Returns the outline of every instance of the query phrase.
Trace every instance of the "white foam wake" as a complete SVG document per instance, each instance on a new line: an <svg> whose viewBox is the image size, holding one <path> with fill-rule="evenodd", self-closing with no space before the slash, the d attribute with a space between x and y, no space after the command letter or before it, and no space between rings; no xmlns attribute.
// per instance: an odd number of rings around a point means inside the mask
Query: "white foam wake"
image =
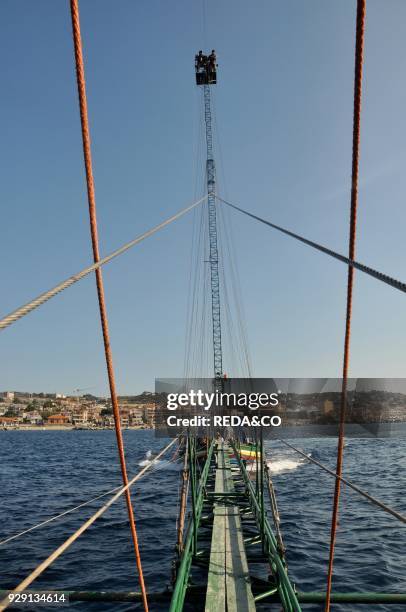
<svg viewBox="0 0 406 612"><path fill-rule="evenodd" d="M151 449L146 452L145 458L137 464L141 467L144 467L151 464L159 464L160 460L155 459L153 455Z"/></svg>
<svg viewBox="0 0 406 612"><path fill-rule="evenodd" d="M301 460L285 459L279 459L281 460L269 461L268 466L272 474L278 474L289 471L295 470L303 464Z"/></svg>
<svg viewBox="0 0 406 612"><path fill-rule="evenodd" d="M155 463L159 463L159 461L153 460L152 460L145 459L139 462L138 461L138 466L143 467L144 467L151 464Z"/></svg>

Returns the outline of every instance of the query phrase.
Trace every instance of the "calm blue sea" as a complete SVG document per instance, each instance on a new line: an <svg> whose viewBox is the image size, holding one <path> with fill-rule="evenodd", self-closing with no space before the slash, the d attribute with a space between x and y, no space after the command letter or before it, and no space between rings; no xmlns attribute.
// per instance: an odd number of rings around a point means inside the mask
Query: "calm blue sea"
<svg viewBox="0 0 406 612"><path fill-rule="evenodd" d="M0 540L18 532L120 484L114 433L110 431L26 431L0 432ZM300 590L324 590L327 561L333 486L333 478L299 456L279 442L272 442L270 457L281 517L290 574ZM406 592L406 526L343 487L339 532L336 551L334 590ZM138 590L133 553L127 521L124 498L120 500L30 587L46 589L113 590ZM164 460L144 479L134 486L133 497L146 583L150 590L162 590L169 584L173 549L175 541L179 475L179 464ZM352 439L347 442L345 452L345 473L348 478L401 512L406 513L405 482L406 440L396 439ZM104 499L0 547L0 588L12 588L103 503ZM129 473L134 475L148 459L148 451L157 452L165 442L155 438L153 432L128 430L124 432ZM294 444L323 463L334 469L336 444L332 439L295 439ZM60 608L85 611L134 610L134 604L100 605L77 603ZM405 606L351 606L333 606L334 610L376 610L400 612ZM303 606L304 610L320 610L319 606ZM165 609L156 604L151 610Z"/></svg>

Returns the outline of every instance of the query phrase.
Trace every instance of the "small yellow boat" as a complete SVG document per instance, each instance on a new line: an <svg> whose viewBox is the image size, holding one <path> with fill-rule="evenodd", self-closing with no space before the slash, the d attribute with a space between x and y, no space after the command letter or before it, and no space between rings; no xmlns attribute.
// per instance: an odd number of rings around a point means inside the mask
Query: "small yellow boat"
<svg viewBox="0 0 406 612"><path fill-rule="evenodd" d="M256 460L261 461L261 455L260 450L256 451L256 444L252 443L248 443L246 444L241 444L240 448L239 448L241 459L248 462L255 462Z"/></svg>

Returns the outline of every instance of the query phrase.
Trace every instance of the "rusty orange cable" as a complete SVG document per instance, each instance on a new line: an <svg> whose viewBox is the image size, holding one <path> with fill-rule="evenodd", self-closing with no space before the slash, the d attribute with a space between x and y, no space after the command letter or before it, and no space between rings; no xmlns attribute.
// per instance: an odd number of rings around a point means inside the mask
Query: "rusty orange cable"
<svg viewBox="0 0 406 612"><path fill-rule="evenodd" d="M325 612L329 612L332 586L334 553L338 523L339 504L343 461L345 418L347 398L347 387L349 367L351 323L353 288L354 267L348 266L347 291L346 318L343 365L343 373L341 399L338 442L337 451L337 460L335 488L331 527L329 561L325 607ZM362 89L362 78L366 8L366 0L357 0L356 33L354 91L353 132L352 153L352 172L349 247L349 259L355 260L356 227L358 196L359 154L360 144L360 124Z"/></svg>
<svg viewBox="0 0 406 612"><path fill-rule="evenodd" d="M87 106L86 91L79 12L78 0L70 0L77 82L80 111L83 150L86 176L91 236L94 262L100 261L98 238L95 193L92 166L90 137ZM119 410L110 342L107 314L105 302L102 272L100 268L95 270L98 298L108 378L114 418L117 443L123 482L124 486L128 486L128 480ZM148 611L148 604L139 549L137 533L130 492L128 488L125 493L129 520L135 554L141 592L145 611Z"/></svg>

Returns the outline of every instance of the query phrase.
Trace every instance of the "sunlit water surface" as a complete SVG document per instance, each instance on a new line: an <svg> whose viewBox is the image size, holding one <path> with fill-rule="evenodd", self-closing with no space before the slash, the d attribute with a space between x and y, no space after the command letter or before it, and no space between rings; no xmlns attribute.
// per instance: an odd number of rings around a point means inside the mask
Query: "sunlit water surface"
<svg viewBox="0 0 406 612"><path fill-rule="evenodd" d="M0 433L0 540L14 534L120 484L114 431L9 431ZM325 590L333 487L333 479L279 442L273 442L269 456L280 512L290 574L300 591ZM342 493L340 520L335 559L334 591L354 591L406 592L406 530L405 526L344 487ZM122 497L31 586L36 589L138 590L133 550L128 526L125 503ZM154 462L152 472L133 487L133 497L146 584L149 590L164 590L169 583L176 532L180 464L172 461L171 451L164 461ZM406 513L405 489L406 445L402 439L351 439L345 445L345 476L401 512ZM108 497L94 503L0 547L0 588L12 588L86 520ZM124 432L128 468L131 476L150 462L165 441L155 438L153 432L129 430ZM294 444L334 470L336 445L332 439L295 439ZM61 608L93 612L107 610L134 610L134 604L95 604L75 603ZM335 606L333 610L370 610L400 612L405 606L351 606ZM166 605L152 604L151 611L167 609ZM321 606L303 606L304 610L321 610ZM269 606L261 609L279 610L281 606Z"/></svg>

